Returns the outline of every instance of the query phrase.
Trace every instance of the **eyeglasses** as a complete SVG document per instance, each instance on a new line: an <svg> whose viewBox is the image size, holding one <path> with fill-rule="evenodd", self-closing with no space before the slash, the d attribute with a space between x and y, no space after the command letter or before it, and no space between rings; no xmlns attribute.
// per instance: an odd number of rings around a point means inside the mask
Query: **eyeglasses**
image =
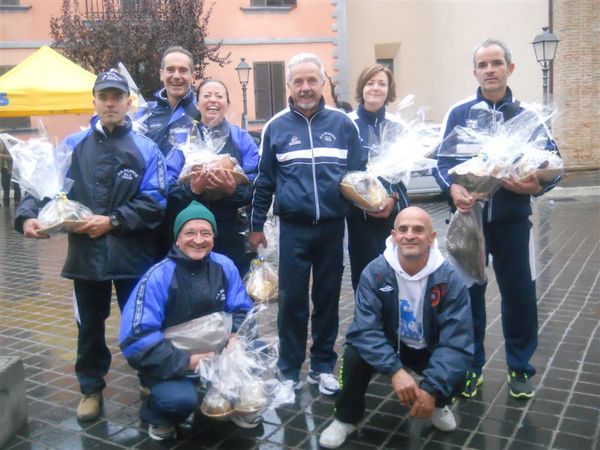
<svg viewBox="0 0 600 450"><path fill-rule="evenodd" d="M206 230L185 230L187 231L183 232L183 236L187 239L193 239L197 237L198 235L204 240L208 240L214 238L214 234L210 231Z"/></svg>

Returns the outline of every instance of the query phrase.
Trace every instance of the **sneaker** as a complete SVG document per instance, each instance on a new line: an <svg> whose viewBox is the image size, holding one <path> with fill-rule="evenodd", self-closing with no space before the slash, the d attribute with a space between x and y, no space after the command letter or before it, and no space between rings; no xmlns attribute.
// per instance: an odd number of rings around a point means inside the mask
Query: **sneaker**
<svg viewBox="0 0 600 450"><path fill-rule="evenodd" d="M463 390L461 393L462 396L466 398L471 398L475 396L478 392L478 388L483 382L483 375L472 371L467 371L464 382Z"/></svg>
<svg viewBox="0 0 600 450"><path fill-rule="evenodd" d="M514 371L510 371L507 378L510 394L513 398L522 399L529 399L533 397L535 392L532 384L527 374L525 373Z"/></svg>
<svg viewBox="0 0 600 450"><path fill-rule="evenodd" d="M356 430L356 426L352 424L342 422L336 419L334 419L332 423L322 432L319 441L320 446L330 449L334 449L340 447L345 441L348 435L349 435Z"/></svg>
<svg viewBox="0 0 600 450"><path fill-rule="evenodd" d="M431 421L433 426L437 429L441 431L447 432L454 431L457 425L453 413L448 406L441 408L435 408L432 415Z"/></svg>
<svg viewBox="0 0 600 450"><path fill-rule="evenodd" d="M330 373L320 373L312 371L309 371L306 379L309 384L314 385L319 384L319 392L325 395L334 395L340 391L340 386L338 380Z"/></svg>
<svg viewBox="0 0 600 450"><path fill-rule="evenodd" d="M239 427L247 429L252 429L257 427L263 422L262 411L255 414L247 414L243 415L238 413L232 414L229 418L233 423Z"/></svg>
<svg viewBox="0 0 600 450"><path fill-rule="evenodd" d="M148 429L148 433L150 438L156 441L172 440L177 438L177 431L175 426L169 425L159 425L149 424Z"/></svg>
<svg viewBox="0 0 600 450"><path fill-rule="evenodd" d="M88 395L84 395L79 404L77 408L77 419L81 421L91 421L97 419L100 415L102 403L102 392L90 394Z"/></svg>

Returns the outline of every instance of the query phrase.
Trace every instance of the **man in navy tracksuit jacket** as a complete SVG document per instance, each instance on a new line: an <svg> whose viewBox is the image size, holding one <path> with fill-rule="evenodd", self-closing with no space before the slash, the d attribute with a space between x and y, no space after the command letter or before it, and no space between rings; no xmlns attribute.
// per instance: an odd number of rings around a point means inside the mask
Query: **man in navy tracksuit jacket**
<svg viewBox="0 0 600 450"><path fill-rule="evenodd" d="M312 272L312 302L311 326L313 342L310 358L310 371L306 381L318 385L322 393L331 395L339 390L339 385L332 375L337 356L333 349L338 331L339 313L338 309L343 263L344 218L350 206L339 191L340 180L347 171L364 169L359 132L354 123L342 112L325 106L322 94L325 76L322 63L314 54L298 54L288 62L287 82L291 92L289 107L272 118L263 129L262 150L252 203L250 243L255 248L260 244L267 245L262 228L275 193L274 213L280 216L279 308L278 323L280 342L280 356L278 365L284 377L295 381L295 388L301 388L300 371L305 358L309 310L308 299L309 280Z"/></svg>
<svg viewBox="0 0 600 450"><path fill-rule="evenodd" d="M174 186L181 168L180 161L180 151L173 148L175 142L184 143L189 131L198 112L195 103L195 94L192 87L194 69L193 56L188 50L178 46L168 48L163 54L160 71L160 77L164 87L155 93L155 101L148 103L149 116L145 119L144 123L147 129L145 134L156 143L165 157L167 166L167 187ZM170 248L172 235L171 231L173 222L178 212L190 202L178 207L175 202L169 200L165 214L165 218L158 237L158 245L162 257L166 254Z"/></svg>
<svg viewBox="0 0 600 450"><path fill-rule="evenodd" d="M99 416L106 376L111 362L111 354L105 342L105 320L109 317L112 285L114 284L120 309L144 272L159 259L154 233L162 220L166 204L165 161L156 144L149 139L131 131L131 122L126 115L130 102L127 80L115 72L106 72L99 75L94 86L94 102L97 114L90 120L90 128L69 136L64 143L74 149L67 177L75 181L68 195L69 199L79 202L91 209L94 215L85 224L68 234L69 250L61 275L74 280L74 296L78 326L78 344L75 370L83 397L77 411L79 420L92 420ZM27 196L18 209L15 224L17 230L32 238L44 238L49 236L37 232L42 227L36 218L41 205L32 196Z"/></svg>
<svg viewBox="0 0 600 450"><path fill-rule="evenodd" d="M326 448L338 448L356 427L365 411L365 395L371 378L377 373L389 376L394 391L404 406L409 407L411 416L432 420L434 426L443 431L453 431L457 424L448 406L471 361L473 353L473 334L467 286L454 267L445 260L438 248L430 217L422 208L407 207L396 216L391 235L387 240L385 252L369 264L362 273L356 295L354 318L348 330L340 377L342 388L335 405L334 420L320 437L320 445ZM419 383L406 371L410 368L423 376Z"/></svg>
<svg viewBox="0 0 600 450"><path fill-rule="evenodd" d="M538 329L535 277L531 262L534 256L530 234L531 196L539 196L556 185L559 179L547 184L541 184L535 174L521 180L505 180L499 190L486 202L483 212L484 232L487 252L493 256L493 265L501 295L501 307L510 394L516 398L532 398L534 390L529 378L535 374L535 367L529 362L536 349ZM487 105L493 128L499 112L505 122L523 111L506 83L514 69L509 48L501 41L487 40L477 48L474 54L474 74L480 86L475 97L465 100L452 108L443 123L444 137L448 137L456 126L466 126L473 108ZM470 289L475 338L475 355L471 369L466 374L463 395L468 398L473 397L483 380L482 369L485 362L484 340L486 324L485 297L486 284L480 285L475 284ZM476 201L461 185L453 183L447 170L469 158L443 156L451 153L443 147L439 150L437 180L443 191L450 195L453 204L459 212L468 212ZM539 132L548 135L547 149L557 151L556 144L552 141L544 124L540 124ZM444 142L443 146L454 145L451 138Z"/></svg>
<svg viewBox="0 0 600 450"><path fill-rule="evenodd" d="M144 276L131 295L123 312L119 340L125 358L140 374L151 393L143 401L140 412L141 418L150 424L150 437L159 440L176 437L175 426L183 421L198 408L199 400L194 383L187 375L193 374L199 361L212 355L207 353L193 353L176 347L162 332L166 329L217 312L225 312L232 315L232 333L236 332L253 305L243 286L239 274L232 261L224 255L212 251L217 228L215 217L204 205L194 201L177 216L174 225L175 241L167 257L152 267Z"/></svg>

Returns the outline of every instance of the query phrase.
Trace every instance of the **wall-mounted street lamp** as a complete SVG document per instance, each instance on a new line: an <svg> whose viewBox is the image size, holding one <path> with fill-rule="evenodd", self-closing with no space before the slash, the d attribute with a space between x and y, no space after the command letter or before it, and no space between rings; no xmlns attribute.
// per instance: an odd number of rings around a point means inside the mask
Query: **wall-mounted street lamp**
<svg viewBox="0 0 600 450"><path fill-rule="evenodd" d="M559 40L553 33L549 31L549 27L542 27L543 33L537 35L532 43L536 57L542 68L543 80L543 101L544 105L548 105L548 77L550 68L550 64L554 59Z"/></svg>
<svg viewBox="0 0 600 450"><path fill-rule="evenodd" d="M239 63L235 69L237 72L240 84L241 84L243 96L243 107L242 120L241 125L243 129L247 129L248 124L247 117L247 86L249 79L251 68L249 64L244 60L246 59L242 57Z"/></svg>

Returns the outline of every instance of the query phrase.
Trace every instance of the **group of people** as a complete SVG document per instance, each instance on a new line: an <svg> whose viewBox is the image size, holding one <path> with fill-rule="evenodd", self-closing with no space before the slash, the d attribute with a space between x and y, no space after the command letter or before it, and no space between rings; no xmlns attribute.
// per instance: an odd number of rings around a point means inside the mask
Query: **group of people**
<svg viewBox="0 0 600 450"><path fill-rule="evenodd" d="M302 389L301 369L305 360L309 320L312 338L306 381L325 395L337 395L334 421L321 434L320 445L337 449L362 419L368 385L375 372L390 376L392 388L412 416L430 419L436 428L449 432L457 426L449 406L454 395L474 396L483 379L485 319L485 286L469 286L439 251L431 219L424 210L410 205L404 184L383 183L389 196L377 211L365 212L349 204L338 187L345 172L365 169L370 148L378 144L383 128L401 126L385 108L396 96L393 74L381 64L364 69L356 87L357 111L348 114L324 104L325 73L322 62L313 54L301 53L288 60L286 78L290 94L288 106L264 125L260 153L248 133L225 120L229 99L226 85L216 80L201 81L195 94L192 88L193 56L180 46L165 51L159 73L164 87L158 91L145 122L147 135L141 136L131 130L129 88L124 77L113 71L99 74L93 90L96 113L88 129L66 138L74 150L69 175L76 182L68 197L90 207L95 215L69 235L69 251L62 275L74 280L74 302L79 333L76 372L83 397L76 412L79 420L93 420L101 413L102 393L111 359L104 333L113 283L122 315L120 344L126 359L137 371L146 394L140 413L155 440L175 438L177 426L199 407L194 382L188 377L211 352L191 354L174 346L162 330L221 310L233 314L232 337L252 304L241 281L258 246L268 244L263 229L270 207L280 220L278 326L280 345L278 366L282 379L291 381L296 391ZM534 276L530 268L529 200L554 186L541 185L534 174L523 180L507 180L490 201L483 224L502 295L502 310L511 396L522 398L533 397L531 357L536 348L537 322ZM508 117L521 111L506 83L514 68L508 47L500 41L487 40L473 52L474 72L479 84L476 99L461 103L448 114L444 134L467 120L469 107L482 100ZM185 157L172 136L178 129L189 129L196 120L204 136L227 136L222 152L236 157L252 184L238 186L227 171L197 170L188 184L176 185ZM346 224L355 302L354 318L347 335L339 379L334 375ZM440 157L437 178L458 214L469 210L475 200L448 176L448 169L460 161ZM36 218L41 204L27 196L17 211L16 228L29 238L46 238ZM256 427L261 419L255 417L239 426ZM250 251L240 231L247 226ZM239 208L248 212L245 224ZM420 374L419 382L407 369Z"/></svg>

